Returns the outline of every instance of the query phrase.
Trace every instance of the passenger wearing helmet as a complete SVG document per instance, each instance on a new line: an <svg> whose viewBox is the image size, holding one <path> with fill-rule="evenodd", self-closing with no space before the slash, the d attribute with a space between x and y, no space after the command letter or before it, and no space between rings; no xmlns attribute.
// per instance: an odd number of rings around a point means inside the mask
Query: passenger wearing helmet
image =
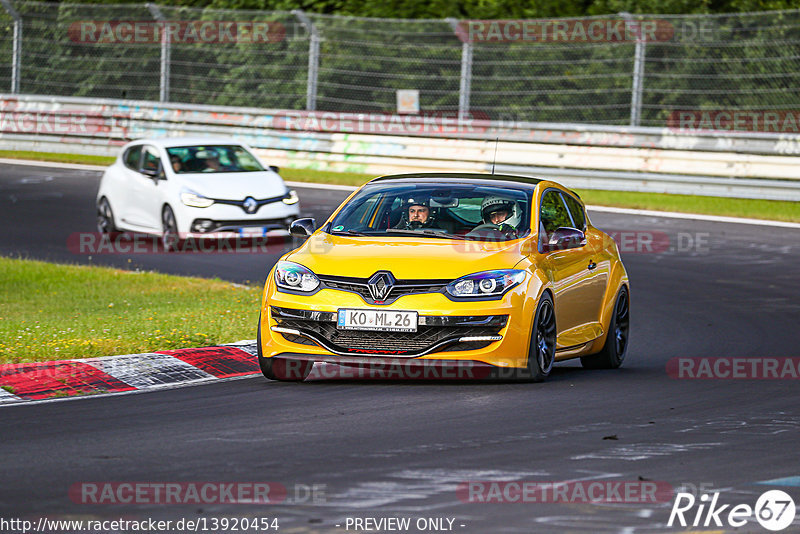
<svg viewBox="0 0 800 534"><path fill-rule="evenodd" d="M515 233L521 220L521 214L516 202L510 199L499 196L489 196L484 199L481 205L481 211L483 223L482 228L492 228L505 233Z"/></svg>
<svg viewBox="0 0 800 534"><path fill-rule="evenodd" d="M412 197L407 199L403 204L403 213L400 221L396 228L413 230L430 228L433 229L438 229L434 223L435 219L431 213L429 202L428 198L416 198Z"/></svg>

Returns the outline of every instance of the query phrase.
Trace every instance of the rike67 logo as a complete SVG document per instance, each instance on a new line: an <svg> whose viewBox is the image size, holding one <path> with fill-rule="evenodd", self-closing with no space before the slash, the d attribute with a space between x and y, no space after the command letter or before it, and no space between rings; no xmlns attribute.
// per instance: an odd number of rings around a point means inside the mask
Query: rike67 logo
<svg viewBox="0 0 800 534"><path fill-rule="evenodd" d="M703 493L697 500L693 494L680 492L676 495L667 525L668 527L677 526L708 527L712 526L721 527L725 525L736 528L744 526L754 518L763 528L772 531L782 531L792 524L796 513L795 504L791 496L780 490L770 490L760 495L753 508L748 504L740 504L732 506L730 504L718 505L719 491L712 494Z"/></svg>

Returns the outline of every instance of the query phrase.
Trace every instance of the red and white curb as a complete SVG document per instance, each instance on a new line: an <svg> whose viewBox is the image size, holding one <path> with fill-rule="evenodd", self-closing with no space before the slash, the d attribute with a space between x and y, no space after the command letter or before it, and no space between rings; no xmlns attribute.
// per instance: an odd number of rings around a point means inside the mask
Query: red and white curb
<svg viewBox="0 0 800 534"><path fill-rule="evenodd" d="M260 373L254 341L245 341L234 344L199 348L179 349L149 353L70 360L0 365L0 405L91 395L119 393L170 387L249 376Z"/></svg>

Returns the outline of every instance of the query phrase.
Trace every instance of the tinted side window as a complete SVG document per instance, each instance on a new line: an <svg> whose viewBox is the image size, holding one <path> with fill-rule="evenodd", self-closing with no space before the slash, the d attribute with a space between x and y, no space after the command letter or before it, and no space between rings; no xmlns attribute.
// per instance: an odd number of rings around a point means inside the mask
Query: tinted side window
<svg viewBox="0 0 800 534"><path fill-rule="evenodd" d="M139 166L142 147L143 146L139 145L128 149L124 157L125 166L133 170L139 171Z"/></svg>
<svg viewBox="0 0 800 534"><path fill-rule="evenodd" d="M558 191L551 190L546 192L542 198L541 207L541 221L545 231L549 234L553 232L560 227L572 227L572 221L561 197Z"/></svg>
<svg viewBox="0 0 800 534"><path fill-rule="evenodd" d="M575 198L568 194L563 194L564 198L577 229L585 231L586 227L586 217L583 208Z"/></svg>

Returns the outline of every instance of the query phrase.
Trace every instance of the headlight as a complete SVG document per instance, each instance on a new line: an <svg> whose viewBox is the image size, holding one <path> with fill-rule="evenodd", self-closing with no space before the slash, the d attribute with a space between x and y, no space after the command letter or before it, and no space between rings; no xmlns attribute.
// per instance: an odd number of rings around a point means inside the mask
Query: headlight
<svg viewBox="0 0 800 534"><path fill-rule="evenodd" d="M477 298L486 297L500 296L504 294L510 289L521 283L525 277L525 271L513 269L487 271L468 275L458 279L447 285L446 289L449 294L455 297Z"/></svg>
<svg viewBox="0 0 800 534"><path fill-rule="evenodd" d="M296 291L309 292L314 291L320 285L320 281L312 271L304 266L290 261L279 261L275 270L275 282L279 288L287 289Z"/></svg>
<svg viewBox="0 0 800 534"><path fill-rule="evenodd" d="M290 190L289 192L289 196L286 198L282 199L282 202L288 205L292 205L297 203L299 200L299 198L295 190Z"/></svg>
<svg viewBox="0 0 800 534"><path fill-rule="evenodd" d="M214 204L213 200L205 197L188 189L183 189L180 194L180 198L183 203L188 206L193 207L203 208L208 207Z"/></svg>

